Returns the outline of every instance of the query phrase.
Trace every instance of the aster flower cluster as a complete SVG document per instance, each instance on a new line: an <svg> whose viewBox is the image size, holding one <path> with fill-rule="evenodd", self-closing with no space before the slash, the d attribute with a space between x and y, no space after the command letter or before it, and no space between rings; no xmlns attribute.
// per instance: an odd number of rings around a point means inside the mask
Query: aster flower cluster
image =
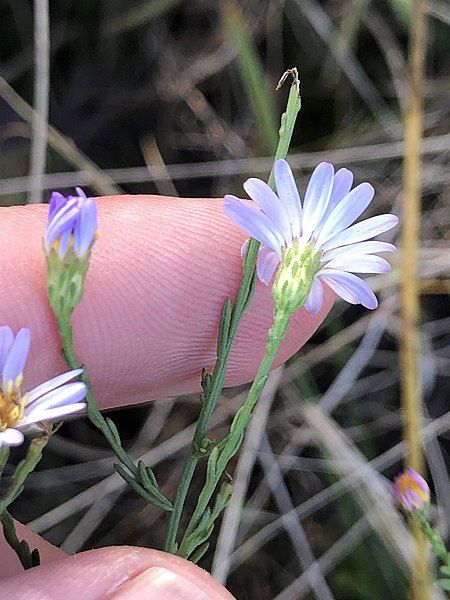
<svg viewBox="0 0 450 600"><path fill-rule="evenodd" d="M323 300L323 284L327 285L338 295L350 303L363 305L371 310L378 306L377 300L371 289L356 273L387 273L390 269L389 263L375 253L395 251L395 245L371 239L393 228L398 222L397 216L389 214L378 215L354 224L374 198L374 188L368 183L362 183L352 189L353 173L344 167L335 173L333 165L325 162L318 165L312 174L302 201L291 170L287 162L282 159L275 161L274 171L277 194L262 180L251 178L244 183L245 190L254 203L242 200L230 195L225 196L224 210L231 220L249 235L261 243L257 261L257 276L267 286L276 274L273 289L275 304L291 312L303 306L312 314L319 313Z"/></svg>
<svg viewBox="0 0 450 600"><path fill-rule="evenodd" d="M0 334L0 446L5 445L11 446L20 445L24 439L24 432L31 429L42 427L42 423L58 420L68 415L84 411L86 407L84 399L87 392L86 386L80 382L69 382L81 373L82 369L73 370L49 380L23 395L21 389L24 368L28 357L31 341L31 333L29 329L23 328L15 335L9 326L1 326Z"/></svg>

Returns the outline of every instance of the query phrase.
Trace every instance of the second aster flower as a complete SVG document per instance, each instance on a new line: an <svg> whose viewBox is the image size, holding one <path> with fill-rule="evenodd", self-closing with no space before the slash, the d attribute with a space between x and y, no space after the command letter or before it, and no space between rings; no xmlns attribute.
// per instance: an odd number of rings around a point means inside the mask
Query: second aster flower
<svg viewBox="0 0 450 600"><path fill-rule="evenodd" d="M273 165L277 194L264 181L254 178L248 179L244 184L244 189L255 204L242 200L230 195L225 196L225 212L235 224L261 243L257 261L257 276L267 286L277 271L273 289L275 304L288 303L287 310L292 312L303 305L312 314L318 313L322 307L324 283L346 301L373 309L378 305L377 299L367 284L354 273L387 273L390 269L389 262L375 254L379 252L395 252L395 246L389 243L371 240L376 236L389 230L398 223L397 216L389 214L378 215L354 224L373 199L375 189L368 183L362 183L352 189L353 173L344 167L335 173L332 165L325 162L318 165L312 174L302 202L289 165L285 160L280 159Z"/></svg>
<svg viewBox="0 0 450 600"><path fill-rule="evenodd" d="M81 382L69 382L81 373L82 369L73 370L58 376L38 386L28 393L22 394L21 388L23 377L23 372L29 352L31 340L31 333L29 329L22 328L15 336L10 327L3 325L0 329L0 447L4 445L13 446L21 444L25 438L23 432L34 427L39 427L41 423L59 420L68 415L84 411L86 407L85 398L87 391L85 384Z"/></svg>

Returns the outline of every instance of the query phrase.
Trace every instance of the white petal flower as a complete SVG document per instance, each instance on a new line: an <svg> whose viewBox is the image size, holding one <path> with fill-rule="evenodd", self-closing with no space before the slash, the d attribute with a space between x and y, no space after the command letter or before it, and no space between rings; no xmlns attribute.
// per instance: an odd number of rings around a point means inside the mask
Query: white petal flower
<svg viewBox="0 0 450 600"><path fill-rule="evenodd" d="M390 269L390 263L374 254L381 252L395 252L395 246L386 242L370 241L374 237L389 230L399 222L395 215L387 214L377 216L354 223L368 207L374 196L374 188L368 183L362 183L351 190L354 176L348 169L340 169L335 173L332 165L324 162L316 167L307 186L303 205L290 168L285 160L281 159L275 162L274 171L277 195L262 180L251 178L243 186L255 205L229 195L225 196L224 210L231 220L249 235L261 243L257 263L257 276L266 286L270 283L280 264L288 270L277 284L280 289L301 276L305 279L308 295L300 301L311 314L319 312L322 305L324 283L345 300L354 304L360 303L370 309L376 308L378 303L371 289L356 273L387 273ZM305 260L314 272L305 274ZM287 260L295 261L288 267Z"/></svg>
<svg viewBox="0 0 450 600"><path fill-rule="evenodd" d="M81 382L67 383L82 373L82 369L77 369L56 377L34 388L30 393L22 395L21 390L21 385L23 378L23 370L28 356L31 339L31 332L27 329L21 329L15 337L9 326L2 326L0 332L0 446L5 445L13 446L20 445L24 439L23 431L44 422L59 420L63 417L84 411L86 407L85 398L87 391L85 384Z"/></svg>

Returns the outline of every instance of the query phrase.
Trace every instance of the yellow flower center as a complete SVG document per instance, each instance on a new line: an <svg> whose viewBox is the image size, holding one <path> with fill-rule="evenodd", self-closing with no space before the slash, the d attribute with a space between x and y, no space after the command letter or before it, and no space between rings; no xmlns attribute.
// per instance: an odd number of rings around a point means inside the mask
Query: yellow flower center
<svg viewBox="0 0 450 600"><path fill-rule="evenodd" d="M51 251L55 252L56 254L59 250L59 247L61 242L61 238L59 236L54 242L51 247ZM75 236L71 235L70 236L67 248L67 252L69 252L72 250L74 243L74 237Z"/></svg>
<svg viewBox="0 0 450 600"><path fill-rule="evenodd" d="M11 385L7 386L7 390L6 393L0 391L0 431L4 431L6 429L15 427L23 417L27 400L27 396L21 397L20 390L18 387L13 386L11 381Z"/></svg>
<svg viewBox="0 0 450 600"><path fill-rule="evenodd" d="M412 508L421 508L424 503L428 503L430 500L429 491L423 488L406 472L397 478L396 485L401 498L406 497L413 504ZM407 501L401 503L404 508L408 510L412 510ZM410 495L411 492L417 496L417 499L412 499Z"/></svg>

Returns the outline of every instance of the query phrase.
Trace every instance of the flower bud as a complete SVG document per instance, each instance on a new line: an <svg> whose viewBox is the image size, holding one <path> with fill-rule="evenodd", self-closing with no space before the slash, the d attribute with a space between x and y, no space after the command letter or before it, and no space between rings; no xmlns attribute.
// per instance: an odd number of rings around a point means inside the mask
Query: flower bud
<svg viewBox="0 0 450 600"><path fill-rule="evenodd" d="M57 317L67 321L82 298L84 282L88 267L90 255L97 233L97 208L93 198L87 198L85 194L80 188L76 188L77 196L65 197L55 191L52 195L49 211L49 217L44 244L47 263L47 281L49 301Z"/></svg>

